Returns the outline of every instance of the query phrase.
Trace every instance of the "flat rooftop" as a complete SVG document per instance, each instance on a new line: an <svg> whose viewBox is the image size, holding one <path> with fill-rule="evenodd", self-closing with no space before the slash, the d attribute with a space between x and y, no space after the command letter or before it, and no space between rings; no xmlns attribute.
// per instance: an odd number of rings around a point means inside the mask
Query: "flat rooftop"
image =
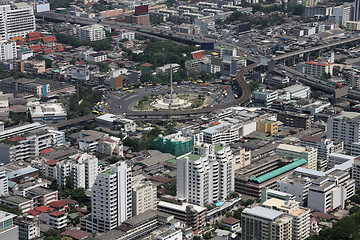
<svg viewBox="0 0 360 240"><path fill-rule="evenodd" d="M253 208L246 208L243 210L243 214L246 214L269 220L273 220L279 217L284 214L283 212L259 206L257 206Z"/></svg>

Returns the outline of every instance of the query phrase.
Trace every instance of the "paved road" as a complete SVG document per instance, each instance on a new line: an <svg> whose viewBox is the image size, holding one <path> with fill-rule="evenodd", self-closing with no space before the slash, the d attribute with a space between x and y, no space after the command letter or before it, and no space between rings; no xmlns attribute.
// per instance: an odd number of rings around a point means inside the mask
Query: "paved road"
<svg viewBox="0 0 360 240"><path fill-rule="evenodd" d="M133 93L127 93L122 96L117 96L113 94L108 94L106 100L104 101L108 103L106 111L112 113L124 113L131 112L130 106L135 105L137 101L138 101L144 97L149 97L153 95L169 94L169 86L162 86L161 90L153 91L147 90L146 88L138 89L133 89L137 92ZM209 97L212 99L212 103L210 105L214 104L219 105L227 104L234 101L235 97L233 91L230 91L231 87L229 87L228 95L224 98L220 93L218 98L218 92L221 92L221 89L211 93ZM200 86L192 84L190 85L185 85L184 83L185 88L179 87L175 89L175 93L180 94L186 93L193 94L197 94L195 95L201 94L206 95L200 92L202 90ZM228 85L218 84L214 84L206 88L214 89L221 88Z"/></svg>

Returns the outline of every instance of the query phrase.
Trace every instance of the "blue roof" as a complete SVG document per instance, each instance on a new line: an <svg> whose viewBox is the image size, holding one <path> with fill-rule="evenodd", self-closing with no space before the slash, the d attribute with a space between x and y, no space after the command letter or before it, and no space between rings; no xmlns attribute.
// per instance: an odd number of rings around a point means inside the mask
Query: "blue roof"
<svg viewBox="0 0 360 240"><path fill-rule="evenodd" d="M10 181L8 181L8 186L9 188L13 188L17 183L13 181L8 180Z"/></svg>
<svg viewBox="0 0 360 240"><path fill-rule="evenodd" d="M30 166L29 166L12 172L10 172L6 174L9 179L12 179L16 177L25 175L36 172L39 170Z"/></svg>

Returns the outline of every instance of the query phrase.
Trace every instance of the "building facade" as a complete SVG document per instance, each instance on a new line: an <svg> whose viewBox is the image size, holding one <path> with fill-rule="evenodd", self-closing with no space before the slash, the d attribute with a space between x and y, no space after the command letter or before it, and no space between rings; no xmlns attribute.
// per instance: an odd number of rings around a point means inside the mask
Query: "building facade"
<svg viewBox="0 0 360 240"><path fill-rule="evenodd" d="M188 203L204 206L204 205L214 203L221 199L225 199L234 189L234 165L233 156L229 147L218 144L215 145L203 144L194 146L193 153L182 156L177 159L177 196L186 199Z"/></svg>

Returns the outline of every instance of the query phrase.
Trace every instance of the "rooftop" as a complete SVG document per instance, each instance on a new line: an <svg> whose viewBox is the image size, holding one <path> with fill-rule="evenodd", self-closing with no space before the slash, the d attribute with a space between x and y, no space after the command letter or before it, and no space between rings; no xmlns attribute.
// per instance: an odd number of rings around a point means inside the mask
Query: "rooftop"
<svg viewBox="0 0 360 240"><path fill-rule="evenodd" d="M243 210L243 214L246 214L262 218L269 220L273 220L279 217L285 213L278 211L263 207L259 206L257 206L253 208L246 208Z"/></svg>
<svg viewBox="0 0 360 240"><path fill-rule="evenodd" d="M185 212L187 206L193 206L194 209L199 213L207 210L207 208L196 205L194 205L186 203L182 203L182 205L180 205L164 201L160 201L158 204L158 207L166 207L164 208L172 209L178 211Z"/></svg>

